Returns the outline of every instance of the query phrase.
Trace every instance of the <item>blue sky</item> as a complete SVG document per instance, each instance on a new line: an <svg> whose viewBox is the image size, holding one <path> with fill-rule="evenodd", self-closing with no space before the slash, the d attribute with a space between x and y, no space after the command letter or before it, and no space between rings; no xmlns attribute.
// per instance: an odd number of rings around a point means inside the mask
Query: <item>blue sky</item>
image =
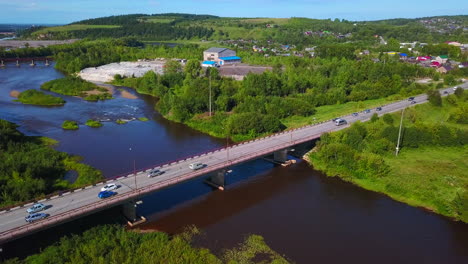
<svg viewBox="0 0 468 264"><path fill-rule="evenodd" d="M285 17L336 18L352 20L371 20L402 17L407 18L441 15L459 15L468 13L468 0L462 0L332 0L201 0L59 0L0 0L0 23L43 23L64 24L83 19L114 15L137 13L143 13L147 14L172 12L183 13L206 14L233 17Z"/></svg>

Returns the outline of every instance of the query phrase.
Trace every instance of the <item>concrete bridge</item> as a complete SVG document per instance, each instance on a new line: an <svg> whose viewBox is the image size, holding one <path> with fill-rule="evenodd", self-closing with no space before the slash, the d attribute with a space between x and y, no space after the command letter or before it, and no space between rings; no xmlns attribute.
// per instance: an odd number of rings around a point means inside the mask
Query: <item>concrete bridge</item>
<svg viewBox="0 0 468 264"><path fill-rule="evenodd" d="M341 118L348 120L348 125L336 126L334 122L328 121L286 131L224 148L219 149L155 167L166 173L152 178L148 177L149 169L107 180L101 183L65 192L39 201L51 206L45 213L51 214L48 218L32 223L26 223L24 218L27 214L25 210L34 203L29 203L0 211L0 245L6 242L26 235L35 232L118 205L122 207L123 213L130 222L138 221L136 212L137 202L142 196L191 179L202 176L208 176L210 185L224 188L226 172L233 166L247 161L264 157L268 155L273 155L273 160L278 164L286 161L288 152L292 154L301 151L305 145L318 138L324 133L340 130L357 121L368 121L374 112L380 115L398 111L413 105L407 100L404 100L383 106L381 111L377 112L373 110L369 113L356 116L349 115ZM97 195L104 183L115 183L121 186L117 191L118 195L105 199L99 199ZM206 165L200 170L190 170L189 163L199 162ZM415 96L414 101L420 104L427 101L427 95ZM441 90L443 95L454 92L452 88ZM467 89L468 84L464 84L462 88Z"/></svg>
<svg viewBox="0 0 468 264"><path fill-rule="evenodd" d="M16 62L16 66L19 67L21 62L31 62L30 65L31 66L36 66L36 62L38 61L42 61L45 62L45 66L49 66L51 61L54 59L52 57L29 57L25 58L0 58L0 66L1 68L6 67L6 63L9 62Z"/></svg>

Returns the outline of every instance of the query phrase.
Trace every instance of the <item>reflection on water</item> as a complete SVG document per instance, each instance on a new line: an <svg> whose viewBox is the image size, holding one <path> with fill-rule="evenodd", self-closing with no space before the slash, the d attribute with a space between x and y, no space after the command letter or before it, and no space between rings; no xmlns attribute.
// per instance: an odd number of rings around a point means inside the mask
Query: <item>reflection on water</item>
<svg viewBox="0 0 468 264"><path fill-rule="evenodd" d="M256 160L232 168L233 172L227 178L227 191L215 191L203 183L203 177L168 188L144 197L138 211L151 221L139 228L147 230L160 230L175 234L186 225L194 224L203 229L207 234L200 244L217 252L222 248L230 248L237 245L248 234L261 234L272 248L298 263L468 263L468 225L451 221L443 217L396 202L384 196L364 190L334 178L325 177L302 162L288 168L276 167L263 160ZM38 66L34 68L24 65L19 69L11 66L0 70L0 118L19 123L21 131L31 135L48 136L61 142L56 149L83 156L85 162L102 170L107 177L131 171L134 158L139 168L176 159L222 146L224 141L215 139L192 130L182 125L167 121L154 111L155 99L148 96L137 95L130 89L125 90L139 97L135 100L126 99L119 96L119 90L115 90L115 99L96 103L84 101L78 98L62 96L67 102L66 106L53 108L22 105L13 101L9 94L13 90L39 89L40 83L63 76L51 67ZM22 255L37 251L42 247L55 241L60 235L83 231L80 224L75 226L73 222L10 244L7 248L10 254ZM67 119L79 121L82 125L87 119L110 120L101 128L90 128L83 125L76 131L63 131L60 124ZM118 207L110 211L83 218L80 223L87 223L87 227L106 222L118 215ZM119 118L129 119L147 116L150 122L132 121L124 125L116 124L112 121ZM31 251L11 252L10 250L26 243Z"/></svg>

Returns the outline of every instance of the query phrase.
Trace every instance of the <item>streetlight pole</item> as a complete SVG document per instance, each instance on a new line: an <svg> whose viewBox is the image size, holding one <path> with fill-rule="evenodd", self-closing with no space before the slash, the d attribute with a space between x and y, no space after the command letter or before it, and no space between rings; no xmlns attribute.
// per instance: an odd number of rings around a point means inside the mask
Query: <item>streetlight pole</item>
<svg viewBox="0 0 468 264"><path fill-rule="evenodd" d="M211 68L207 68L209 69L209 116L213 115L212 114L211 98Z"/></svg>
<svg viewBox="0 0 468 264"><path fill-rule="evenodd" d="M399 131L398 139L396 149L395 155L397 156L399 152L400 148L399 149L400 145L400 141L402 128L403 117L405 108L402 110L401 117Z"/></svg>

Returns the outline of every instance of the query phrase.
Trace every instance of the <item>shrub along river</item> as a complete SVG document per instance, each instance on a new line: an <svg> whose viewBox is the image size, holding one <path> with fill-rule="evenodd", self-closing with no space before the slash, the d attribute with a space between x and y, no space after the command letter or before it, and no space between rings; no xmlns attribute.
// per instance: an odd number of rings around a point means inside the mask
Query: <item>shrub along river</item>
<svg viewBox="0 0 468 264"><path fill-rule="evenodd" d="M263 160L257 160L232 168L233 172L227 177L227 191L214 191L203 183L201 178L144 197L138 211L150 220L139 228L145 230L159 230L171 233L179 232L184 226L194 224L206 233L198 243L215 251L235 246L248 234L261 234L272 248L297 263L340 263L344 262L361 263L468 263L468 225L451 220L392 200L382 195L366 191L333 178L328 178L311 168L303 161L288 168L276 167ZM130 89L115 89L114 94L115 99L97 102L88 102L78 98L58 95L68 102L62 107L43 107L27 105L12 101L11 92L38 89L43 82L64 76L52 67L46 67L41 64L33 68L25 64L18 68L10 64L4 69L0 69L0 118L17 123L24 134L50 137L60 142L55 149L84 157L83 162L102 170L106 178L132 171L134 159L137 168L144 168L220 147L225 144L225 140L212 138L179 124L166 121L154 110L155 98L139 95ZM3 257L24 256L56 241L62 235L79 232L94 225L118 221L118 209L114 208L11 243L3 247ZM77 120L80 124L80 130L66 131L61 128L63 120ZM102 128L91 128L84 125L87 119L104 120ZM123 125L116 124L114 120L123 119L131 120L146 116L151 121L145 122L135 120ZM128 99L121 96L122 90L136 95L138 99Z"/></svg>

